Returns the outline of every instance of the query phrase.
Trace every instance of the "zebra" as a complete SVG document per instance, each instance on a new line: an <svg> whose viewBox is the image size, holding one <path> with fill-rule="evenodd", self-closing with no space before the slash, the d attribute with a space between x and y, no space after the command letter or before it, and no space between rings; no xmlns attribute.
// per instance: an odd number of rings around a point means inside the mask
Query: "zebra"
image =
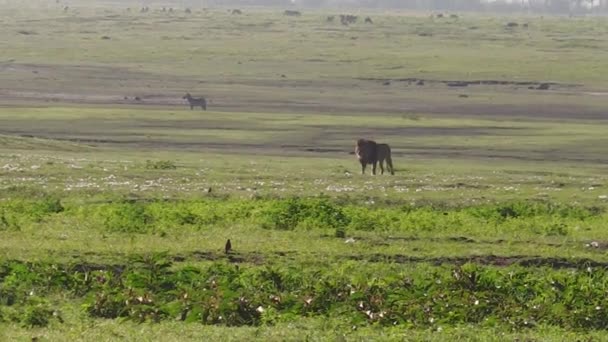
<svg viewBox="0 0 608 342"><path fill-rule="evenodd" d="M194 98L189 94L191 93L187 93L186 95L182 97L182 99L186 99L189 103L192 111L195 107L201 106L200 107L204 110L208 109L207 108L207 102L205 98L204 97L198 98Z"/></svg>

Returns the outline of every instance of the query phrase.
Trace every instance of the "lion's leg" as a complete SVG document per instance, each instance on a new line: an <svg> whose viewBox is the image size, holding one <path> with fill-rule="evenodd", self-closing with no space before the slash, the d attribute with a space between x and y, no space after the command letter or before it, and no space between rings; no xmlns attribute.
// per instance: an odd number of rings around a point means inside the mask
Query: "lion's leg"
<svg viewBox="0 0 608 342"><path fill-rule="evenodd" d="M389 155L389 158L387 160L387 165L391 166L390 167L391 176L392 175L394 175L394 169L392 161L392 159Z"/></svg>

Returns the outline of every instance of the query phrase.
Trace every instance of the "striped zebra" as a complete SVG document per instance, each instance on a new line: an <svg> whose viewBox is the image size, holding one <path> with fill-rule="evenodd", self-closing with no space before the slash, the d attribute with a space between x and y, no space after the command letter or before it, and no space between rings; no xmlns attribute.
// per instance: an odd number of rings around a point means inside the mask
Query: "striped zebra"
<svg viewBox="0 0 608 342"><path fill-rule="evenodd" d="M208 109L207 108L207 102L205 98L204 97L198 98L194 98L189 94L191 93L188 93L182 98L187 100L192 110L195 108L193 107L199 107L199 106L204 110Z"/></svg>

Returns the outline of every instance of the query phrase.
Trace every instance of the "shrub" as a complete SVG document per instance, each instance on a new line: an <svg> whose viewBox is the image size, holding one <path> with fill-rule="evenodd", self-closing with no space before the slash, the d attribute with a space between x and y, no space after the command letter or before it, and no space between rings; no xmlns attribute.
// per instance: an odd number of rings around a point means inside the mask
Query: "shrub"
<svg viewBox="0 0 608 342"><path fill-rule="evenodd" d="M33 305L27 307L22 314L21 321L22 324L28 327L44 327L48 325L50 321L53 316L53 310L46 304L41 303Z"/></svg>
<svg viewBox="0 0 608 342"><path fill-rule="evenodd" d="M153 228L149 225L152 221L150 216L146 212L144 205L131 203L114 203L100 206L96 213L101 219L103 225L107 230L115 232L142 233L149 231Z"/></svg>
<svg viewBox="0 0 608 342"><path fill-rule="evenodd" d="M18 198L2 202L0 202L0 230L19 230L24 224L31 223L37 223L41 222L47 217L51 215L63 212L64 208L59 199L51 196L45 196L36 200Z"/></svg>
<svg viewBox="0 0 608 342"><path fill-rule="evenodd" d="M264 208L257 213L258 218L264 228L284 230L292 230L298 227L307 228L345 228L350 222L349 218L339 206L324 198L316 199L309 199L292 198L285 200L276 200L272 201Z"/></svg>
<svg viewBox="0 0 608 342"><path fill-rule="evenodd" d="M177 167L173 161L167 160L163 160L155 161L147 160L145 165L146 169L157 170L173 170L177 168Z"/></svg>

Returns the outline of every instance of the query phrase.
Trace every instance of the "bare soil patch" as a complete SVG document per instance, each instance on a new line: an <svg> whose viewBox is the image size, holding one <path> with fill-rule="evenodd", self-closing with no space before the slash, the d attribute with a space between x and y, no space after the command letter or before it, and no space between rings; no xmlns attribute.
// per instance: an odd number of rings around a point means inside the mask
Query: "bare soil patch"
<svg viewBox="0 0 608 342"><path fill-rule="evenodd" d="M461 88L471 86L539 87L544 84L549 86L549 91L560 90L582 95L596 94L578 85L557 83L548 81L458 80L434 80L407 78L393 80L376 78L330 79L306 80L286 79L277 74L275 79L231 79L211 80L193 76L184 76L152 73L134 68L93 65L58 65L18 63L11 61L0 62L2 77L0 81L0 101L3 105L22 106L69 104L104 105L122 107L137 106L187 108L186 103L181 97L188 91L210 99L209 107L211 111L255 112L348 113L352 115L367 115L374 113L402 115L409 112L420 112L438 115L462 115L492 117L514 116L544 119L608 119L606 110L585 107L542 104L505 105L489 103L465 103L449 101L416 101L385 91L387 87L377 83L394 82L412 84L417 91L437 92L431 85L442 85ZM348 89L352 92L345 96L344 89Z"/></svg>
<svg viewBox="0 0 608 342"><path fill-rule="evenodd" d="M336 256L337 259L362 261L377 263L397 263L401 264L426 263L437 265L460 265L471 263L488 266L504 267L514 265L525 267L547 267L555 269L578 269L585 270L589 268L608 268L608 262L598 261L585 258L570 258L548 257L525 255L503 256L489 254L489 255L460 256L456 257L422 257L398 254L384 254L379 253L367 255L348 255ZM222 252L202 251L194 251L192 252L173 255L168 258L174 262L209 261L227 260L232 263L245 263L257 265L263 265L267 260L279 257L297 260L297 252L281 251L264 254L256 252L244 253L235 252L227 255ZM119 274L129 267L125 264L106 263L73 262L63 266L75 272L88 272L102 270Z"/></svg>
<svg viewBox="0 0 608 342"><path fill-rule="evenodd" d="M464 87L477 85L494 86L515 86L532 87L532 89L537 89L546 90L553 87L560 88L569 88L580 87L580 85L574 84L567 84L548 81L519 81L497 80L437 80L431 79L409 78L385 79L387 78L357 78L361 80L381 82L405 82L410 85L439 84L443 84L450 87Z"/></svg>

